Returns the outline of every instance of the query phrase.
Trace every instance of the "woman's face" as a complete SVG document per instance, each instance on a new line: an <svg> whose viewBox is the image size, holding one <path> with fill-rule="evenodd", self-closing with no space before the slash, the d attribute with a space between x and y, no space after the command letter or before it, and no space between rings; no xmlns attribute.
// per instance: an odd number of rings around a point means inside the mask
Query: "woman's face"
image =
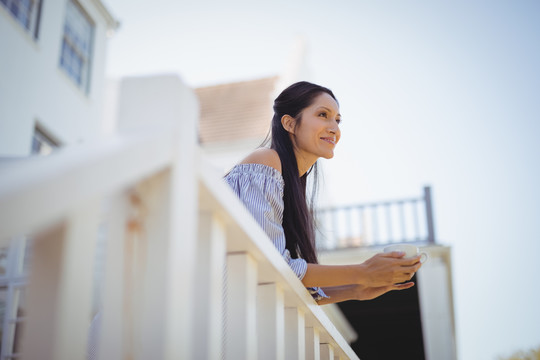
<svg viewBox="0 0 540 360"><path fill-rule="evenodd" d="M328 93L322 93L316 97L311 105L303 110L296 119L301 119L295 128L292 138L295 149L296 156L299 162L301 161L311 165L320 157L331 159L334 155L334 149L340 138L341 133L339 127L341 119L337 102Z"/></svg>

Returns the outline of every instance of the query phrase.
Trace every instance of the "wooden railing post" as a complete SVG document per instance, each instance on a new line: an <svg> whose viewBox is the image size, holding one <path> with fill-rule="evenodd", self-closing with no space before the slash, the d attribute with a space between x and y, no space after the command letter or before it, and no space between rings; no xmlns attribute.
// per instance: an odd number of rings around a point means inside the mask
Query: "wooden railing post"
<svg viewBox="0 0 540 360"><path fill-rule="evenodd" d="M332 345L330 344L320 344L320 359L323 360L334 360L334 349Z"/></svg>
<svg viewBox="0 0 540 360"><path fill-rule="evenodd" d="M257 353L256 299L257 283L257 265L254 259L248 253L233 253L227 255L227 314L226 359L245 360L256 359Z"/></svg>
<svg viewBox="0 0 540 360"><path fill-rule="evenodd" d="M202 211L199 214L199 225L197 247L197 264L195 273L196 289L194 308L195 319L194 324L194 358L210 360L222 358L223 324L222 312L224 311L223 304L223 272L226 257L225 230L224 225L212 212Z"/></svg>
<svg viewBox="0 0 540 360"><path fill-rule="evenodd" d="M171 246L170 232L171 220L171 190L172 184L171 171L167 170L159 173L138 184L130 197L131 204L130 209L131 214L128 220L128 238L130 249L128 255L131 261L128 269L129 283L127 301L133 308L129 315L130 327L127 331L132 333L132 338L129 344L129 352L134 359L164 358L164 351L166 323L169 319L166 304L166 295L169 291L167 281L171 275L169 270ZM183 278L179 277L176 281L181 282Z"/></svg>
<svg viewBox="0 0 540 360"><path fill-rule="evenodd" d="M258 359L284 360L285 325L284 322L284 294L280 286L274 283L260 284L257 289L257 317Z"/></svg>
<svg viewBox="0 0 540 360"><path fill-rule="evenodd" d="M123 191L111 196L108 200L110 204L109 213L105 220L107 224L107 237L104 263L105 273L102 289L101 305L99 317L92 327L91 342L95 336L98 354L97 359L121 359L125 357L125 335L123 331L127 331L125 321L126 309L126 301L129 301L129 294L125 293L126 236L128 201L127 194Z"/></svg>
<svg viewBox="0 0 540 360"><path fill-rule="evenodd" d="M307 327L305 330L305 335L306 343L305 341L306 351L306 359L321 360L320 347L320 336L319 329L315 327Z"/></svg>
<svg viewBox="0 0 540 360"><path fill-rule="evenodd" d="M285 308L285 358L288 360L302 360L306 359L306 345L305 322L305 314L301 309L294 307Z"/></svg>
<svg viewBox="0 0 540 360"><path fill-rule="evenodd" d="M425 186L427 187L424 187L424 198L426 210L426 217L428 236L428 243L433 244L435 243L435 233L433 217L432 199L431 194L431 189L429 186Z"/></svg>
<svg viewBox="0 0 540 360"><path fill-rule="evenodd" d="M193 325L196 320L193 315L194 302L198 300L193 296L189 296L195 291L194 274L196 267L195 259L196 253L199 179L196 160L198 155L197 130L199 106L195 93L188 87L178 81L175 91L168 94L175 115L169 119L179 125L175 130L175 141L172 151L170 205L169 241L167 290L166 295L167 299L166 310L168 317L166 327L165 360L187 359L194 358L193 349ZM142 84L144 88L153 89Z"/></svg>
<svg viewBox="0 0 540 360"><path fill-rule="evenodd" d="M97 199L80 205L69 214L63 223L44 232L37 236L34 243L30 278L28 292L28 316L26 326L27 331L23 340L22 350L23 359L64 360L86 360L88 332L91 318L91 304L94 252L97 239L97 231L99 220L99 202Z"/></svg>

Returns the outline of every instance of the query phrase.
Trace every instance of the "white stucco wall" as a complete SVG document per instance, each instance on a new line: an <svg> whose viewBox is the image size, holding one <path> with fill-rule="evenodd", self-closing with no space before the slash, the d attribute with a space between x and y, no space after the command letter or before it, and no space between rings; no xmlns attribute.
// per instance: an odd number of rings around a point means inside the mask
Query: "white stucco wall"
<svg viewBox="0 0 540 360"><path fill-rule="evenodd" d="M230 142L219 144L207 144L202 147L202 151L207 157L209 162L215 167L217 171L223 174L227 173L234 165L238 163L261 145L264 139L260 138L255 138L253 139L238 140L234 142Z"/></svg>
<svg viewBox="0 0 540 360"><path fill-rule="evenodd" d="M91 64L89 93L79 89L75 84L59 66L67 0L62 1L43 1L39 31L39 37L36 41L13 17L4 6L0 6L0 48L4 52L0 59L0 126L0 156L25 156L30 153L32 136L35 122L38 121L65 145L75 143L100 135L102 131L102 110L105 64L107 21L95 0L78 0L95 24Z"/></svg>
<svg viewBox="0 0 540 360"><path fill-rule="evenodd" d="M120 79L108 79L106 89L107 99L105 108L106 112L104 116L108 123L109 130L118 133L127 133L141 129L149 129L148 124L158 127L162 124L173 122L179 122L189 129L190 124L185 122L194 117L198 118L199 109L198 100L193 90L184 83L178 75L172 74L162 74L149 76L127 77Z"/></svg>

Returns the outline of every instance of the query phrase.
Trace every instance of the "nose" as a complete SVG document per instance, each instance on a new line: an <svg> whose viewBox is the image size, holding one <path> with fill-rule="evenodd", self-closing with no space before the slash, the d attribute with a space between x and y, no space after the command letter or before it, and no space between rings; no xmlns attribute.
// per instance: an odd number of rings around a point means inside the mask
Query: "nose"
<svg viewBox="0 0 540 360"><path fill-rule="evenodd" d="M334 120L331 125L328 131L334 135L335 135L340 132L339 124L338 119L334 119Z"/></svg>
<svg viewBox="0 0 540 360"><path fill-rule="evenodd" d="M332 134L335 135L339 132L339 126L336 125L332 127L327 130Z"/></svg>
<svg viewBox="0 0 540 360"><path fill-rule="evenodd" d="M339 140L341 132L341 131L338 124L336 123L334 123L334 125L328 128L328 131L330 135L335 137L337 142L338 139Z"/></svg>

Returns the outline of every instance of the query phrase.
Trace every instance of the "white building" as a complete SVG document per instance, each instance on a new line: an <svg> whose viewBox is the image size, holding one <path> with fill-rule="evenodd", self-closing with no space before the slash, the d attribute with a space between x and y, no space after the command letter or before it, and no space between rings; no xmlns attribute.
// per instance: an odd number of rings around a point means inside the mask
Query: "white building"
<svg viewBox="0 0 540 360"><path fill-rule="evenodd" d="M61 1L39 0L0 0L0 46L4 54L0 60L0 157L17 157L45 151L47 147L77 143L99 135L102 130L102 111L107 36L119 25L99 0L65 0Z"/></svg>
<svg viewBox="0 0 540 360"><path fill-rule="evenodd" d="M118 24L100 0L0 0L0 44L3 54L0 58L0 147L0 162L16 164L14 159L34 154L47 154L55 147L77 143L99 136L102 132L104 82L107 35L117 28ZM0 359L16 358L20 350L20 323L25 321L26 305L26 288L29 248L25 236L9 239L10 246L0 248Z"/></svg>

